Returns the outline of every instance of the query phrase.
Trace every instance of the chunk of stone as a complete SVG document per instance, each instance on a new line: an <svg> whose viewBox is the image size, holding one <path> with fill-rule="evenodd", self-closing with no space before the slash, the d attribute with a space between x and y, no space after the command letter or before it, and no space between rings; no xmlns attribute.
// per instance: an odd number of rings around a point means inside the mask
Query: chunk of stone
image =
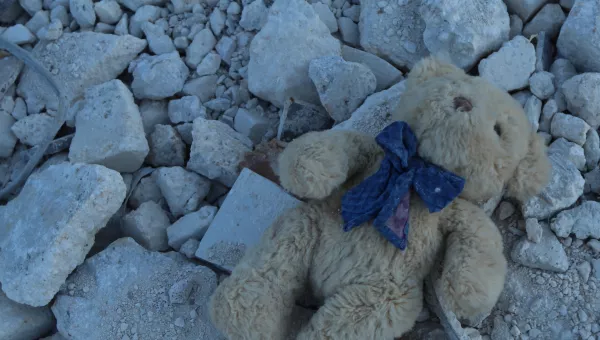
<svg viewBox="0 0 600 340"><path fill-rule="evenodd" d="M590 170L596 167L600 159L600 138L596 130L590 129L587 133L586 137L586 141L583 147L585 155L586 161L586 168Z"/></svg>
<svg viewBox="0 0 600 340"><path fill-rule="evenodd" d="M120 36L129 34L129 17L127 13L124 13L123 15L115 27L114 34Z"/></svg>
<svg viewBox="0 0 600 340"><path fill-rule="evenodd" d="M119 3L123 6L134 12L138 11L141 8L147 5L151 5L160 6L164 5L167 2L164 0L118 0Z"/></svg>
<svg viewBox="0 0 600 340"><path fill-rule="evenodd" d="M211 13L209 17L210 27L216 36L220 36L225 26L226 21L226 17L224 13L218 8L214 8L213 12Z"/></svg>
<svg viewBox="0 0 600 340"><path fill-rule="evenodd" d="M563 159L567 159L571 161L580 170L584 170L586 163L586 161L584 153L584 149L579 145L575 143L568 141L564 138L561 137L557 139L549 146L548 151L549 153L554 152L558 155Z"/></svg>
<svg viewBox="0 0 600 340"><path fill-rule="evenodd" d="M96 15L94 10L94 6L92 0L69 0L69 6L71 14L77 23L81 28L89 28L93 27L96 21Z"/></svg>
<svg viewBox="0 0 600 340"><path fill-rule="evenodd" d="M173 126L169 125L164 125L158 124L150 135L148 140L150 149L147 159L148 163L155 167L166 166L185 166L186 146Z"/></svg>
<svg viewBox="0 0 600 340"><path fill-rule="evenodd" d="M244 254L246 248L256 245L265 229L272 224L275 219L285 211L297 205L301 202L289 195L281 188L272 182L260 176L248 169L244 168L201 241L195 257L209 261L228 270L232 269ZM260 214L250 214L251 211L260 211Z"/></svg>
<svg viewBox="0 0 600 340"><path fill-rule="evenodd" d="M40 113L27 116L15 122L12 126L11 130L21 143L31 146L38 145L45 142L52 137L50 134L57 123L54 117L48 116L50 115Z"/></svg>
<svg viewBox="0 0 600 340"><path fill-rule="evenodd" d="M532 218L526 220L526 225L525 223L527 238L528 240L534 243L540 243L542 239L543 232L543 228L542 227L536 219Z"/></svg>
<svg viewBox="0 0 600 340"><path fill-rule="evenodd" d="M537 72L532 75L529 80L530 89L533 94L540 99L545 100L549 98L553 95L555 91L554 82L554 78L553 74L549 72L541 71L542 72Z"/></svg>
<svg viewBox="0 0 600 340"><path fill-rule="evenodd" d="M319 94L322 103L332 118L338 122L346 121L354 111L361 105L365 98L373 93L376 87L376 78L369 68L359 63L347 62L340 57L323 57L311 60L309 68L309 76L315 85Z"/></svg>
<svg viewBox="0 0 600 340"><path fill-rule="evenodd" d="M37 31L37 35L40 40L53 41L58 39L62 36L63 32L63 25L61 21L54 19L51 23Z"/></svg>
<svg viewBox="0 0 600 340"><path fill-rule="evenodd" d="M0 59L0 99L2 99L5 94L14 83L21 72L23 68L23 62L17 58L13 56L6 56Z"/></svg>
<svg viewBox="0 0 600 340"><path fill-rule="evenodd" d="M114 0L102 0L94 4L94 9L97 16L100 21L107 24L114 24L118 23L123 13L119 4Z"/></svg>
<svg viewBox="0 0 600 340"><path fill-rule="evenodd" d="M164 198L157 184L155 179L151 176L147 176L142 178L138 184L133 190L129 199L128 203L131 208L136 209L143 203L148 201L152 201L156 203L160 203L164 201Z"/></svg>
<svg viewBox="0 0 600 340"><path fill-rule="evenodd" d="M341 46L339 41L331 36L329 30L314 11L311 5L302 0L276 0L272 6L267 22L260 32L255 36L250 45L250 60L248 66L248 89L256 96L272 103L278 107L283 107L285 101L291 98L315 104L319 104L319 96L308 75L309 62L313 59L324 56L341 56ZM311 31L305 28L311 26ZM304 51L298 54L294 51Z"/></svg>
<svg viewBox="0 0 600 340"><path fill-rule="evenodd" d="M584 184L585 182L576 166L570 161L563 159L560 155L550 152L549 157L552 168L550 183L542 190L540 195L531 198L522 205L522 211L524 218L536 218L539 220L545 219L551 216L555 213L568 207L575 203L579 197L583 194Z"/></svg>
<svg viewBox="0 0 600 340"><path fill-rule="evenodd" d="M192 132L193 128L193 124L191 123L183 123L185 124L180 124L175 127L180 135L182 139L187 145L191 145L193 141Z"/></svg>
<svg viewBox="0 0 600 340"><path fill-rule="evenodd" d="M215 37L210 29L203 29L195 35L193 40L188 47L186 51L186 61L187 65L191 68L195 68L203 59L215 46L217 42Z"/></svg>
<svg viewBox="0 0 600 340"><path fill-rule="evenodd" d="M394 112L400 103L400 98L405 88L405 81L401 81L387 90L375 93L368 97L360 107L354 111L350 119L334 126L332 129L337 130L337 129L357 131L374 137L378 134L388 125L393 122L391 112Z"/></svg>
<svg viewBox="0 0 600 340"><path fill-rule="evenodd" d="M27 114L27 108L25 103L23 99L19 97L15 100L15 104L11 114L13 118L17 119L18 120L24 118Z"/></svg>
<svg viewBox="0 0 600 340"><path fill-rule="evenodd" d="M31 18L25 25L29 30L29 31L34 33L50 23L49 12L47 11L42 10L37 12L31 17Z"/></svg>
<svg viewBox="0 0 600 340"><path fill-rule="evenodd" d="M175 47L172 40L169 36L165 34L164 30L159 26L148 22L142 23L142 30L144 33L150 49L154 54L158 55L168 53L175 51Z"/></svg>
<svg viewBox="0 0 600 340"><path fill-rule="evenodd" d="M539 127L540 116L542 109L542 101L535 96L530 96L525 103L524 108L526 115L532 126L532 131L537 131Z"/></svg>
<svg viewBox="0 0 600 340"><path fill-rule="evenodd" d="M497 211L497 215L500 220L505 220L507 219L514 214L516 210L514 205L509 202L505 201L502 201L498 207Z"/></svg>
<svg viewBox="0 0 600 340"><path fill-rule="evenodd" d="M143 37L142 25L146 22L154 22L160 18L161 12L160 8L155 6L149 5L144 5L135 12L131 17L129 21L129 34L139 38Z"/></svg>
<svg viewBox="0 0 600 340"><path fill-rule="evenodd" d="M71 21L71 18L65 6L61 5L58 5L52 9L50 13L50 20L60 20L63 25L63 27L68 27Z"/></svg>
<svg viewBox="0 0 600 340"><path fill-rule="evenodd" d="M218 210L215 206L204 206L197 211L188 214L182 217L170 226L167 229L167 233L169 245L178 251L182 245L190 239L201 240L214 218Z"/></svg>
<svg viewBox="0 0 600 340"><path fill-rule="evenodd" d="M600 169L597 165L593 170L585 174L585 190L583 190L587 193L592 192L596 193L600 193Z"/></svg>
<svg viewBox="0 0 600 340"><path fill-rule="evenodd" d="M566 101L568 109L571 113L585 120L593 129L597 129L600 125L600 96L598 96L600 89L600 73L584 73L575 76L565 81L562 85L561 89Z"/></svg>
<svg viewBox="0 0 600 340"><path fill-rule="evenodd" d="M509 16L501 0L472 2L427 0L423 1L404 1L400 3L371 0L361 2L361 15L359 25L361 46L367 51L381 56L399 66L411 68L420 59L430 54L442 55L458 66L467 69L474 65L481 57L497 49L509 36Z"/></svg>
<svg viewBox="0 0 600 340"><path fill-rule="evenodd" d="M535 71L536 56L535 49L529 40L522 36L518 36L504 43L500 49L481 61L478 67L480 76L486 79L504 90L510 91L525 88L528 84L530 75Z"/></svg>
<svg viewBox="0 0 600 340"><path fill-rule="evenodd" d="M590 129L590 126L583 119L570 115L559 112L553 115L551 123L551 134L556 138L564 137L565 138L580 145L585 144L587 133Z"/></svg>
<svg viewBox="0 0 600 340"><path fill-rule="evenodd" d="M36 36L25 26L21 24L16 24L16 25L6 28L0 35L2 38L14 44L21 45L32 43L36 41Z"/></svg>
<svg viewBox="0 0 600 340"><path fill-rule="evenodd" d="M187 258L192 259L195 257L195 253L198 248L199 244L199 241L195 239L191 238L192 239L189 239L180 246L179 252L187 257Z"/></svg>
<svg viewBox="0 0 600 340"><path fill-rule="evenodd" d="M169 219L166 213L159 204L152 201L148 201L143 203L135 210L124 216L122 226L124 234L133 238L139 244L151 251L163 251L169 249L166 230L170 223Z"/></svg>
<svg viewBox="0 0 600 340"><path fill-rule="evenodd" d="M169 118L172 123L176 124L184 122L191 122L198 117L207 118L206 109L202 106L201 106L199 98L196 96L185 96L176 100L171 100L168 105L168 114Z"/></svg>
<svg viewBox="0 0 600 340"><path fill-rule="evenodd" d="M523 22L521 18L517 15L516 14L512 14L509 18L510 18L510 22L509 39L513 39L515 37L519 35L522 35L523 26Z"/></svg>
<svg viewBox="0 0 600 340"><path fill-rule="evenodd" d="M563 24L566 19L566 16L559 4L547 4L524 26L523 34L526 38L544 31L551 39L555 39L558 35Z"/></svg>
<svg viewBox="0 0 600 340"><path fill-rule="evenodd" d="M593 269L593 273L596 280L600 280L600 259L592 259L591 262Z"/></svg>
<svg viewBox="0 0 600 340"><path fill-rule="evenodd" d="M530 98L532 95L532 93L528 90L521 90L511 95L513 99L514 99L524 108L527 102Z"/></svg>
<svg viewBox="0 0 600 340"><path fill-rule="evenodd" d="M504 0L509 12L518 14L525 23L548 2L548 0Z"/></svg>
<svg viewBox="0 0 600 340"><path fill-rule="evenodd" d="M208 193L210 189L211 184L209 180L195 173L188 171L183 168L178 166L172 167L165 167L157 169L152 175L167 203L172 214L176 218L195 211L199 208L201 203Z"/></svg>
<svg viewBox="0 0 600 340"><path fill-rule="evenodd" d="M193 141L187 168L200 174L212 180L215 180L229 187L233 185L239 174L238 164L243 158L245 153L250 151L253 145L251 140L247 137L237 132L227 125L219 121L209 120L198 118L193 121Z"/></svg>
<svg viewBox="0 0 600 340"><path fill-rule="evenodd" d="M359 63L365 65L373 72L377 81L376 92L381 91L395 84L403 79L402 72L383 59L373 54L345 45L342 48L342 56L345 61Z"/></svg>
<svg viewBox="0 0 600 340"><path fill-rule="evenodd" d="M144 130L147 135L154 131L154 127L158 124L169 124L170 120L168 114L168 105L167 101L163 100L157 101L145 99L140 102L139 106L139 110L141 117Z"/></svg>
<svg viewBox="0 0 600 340"><path fill-rule="evenodd" d="M536 43L536 71L548 71L554 59L555 49L554 45L548 34L543 31L537 34ZM554 84L556 89L556 81Z"/></svg>
<svg viewBox="0 0 600 340"><path fill-rule="evenodd" d="M284 107L280 114L280 122L278 128L277 139L284 141L290 141L310 131L320 131L325 130L331 127L333 123L332 119L323 107L300 101L287 101Z"/></svg>
<svg viewBox="0 0 600 340"><path fill-rule="evenodd" d="M227 36L223 36L216 45L215 49L225 63L230 64L231 62L231 58L236 49L237 45L235 40Z"/></svg>
<svg viewBox="0 0 600 340"><path fill-rule="evenodd" d="M160 100L174 95L182 90L189 73L189 69L181 59L177 51L163 54L156 56L143 55L137 60L130 65L129 70L133 76L133 81L131 85L134 96L138 99L149 99Z"/></svg>
<svg viewBox="0 0 600 340"><path fill-rule="evenodd" d="M221 56L216 53L208 53L202 60L196 69L197 76L214 75L220 67L221 61Z"/></svg>
<svg viewBox="0 0 600 340"><path fill-rule="evenodd" d="M265 24L267 20L268 14L268 10L263 0L256 0L249 4L244 6L241 18L239 23L242 28L247 31L257 31L261 29Z"/></svg>
<svg viewBox="0 0 600 340"><path fill-rule="evenodd" d="M561 29L557 42L557 47L559 54L564 58L569 59L579 71L588 72L600 72L600 31L595 28L597 19L597 15L600 11L600 4L596 1L576 1Z"/></svg>
<svg viewBox="0 0 600 340"><path fill-rule="evenodd" d="M17 140L17 138L10 128L15 124L15 120L12 116L5 112L0 112L0 158L6 158L11 156L14 150Z"/></svg>
<svg viewBox="0 0 600 340"><path fill-rule="evenodd" d="M52 330L55 320L49 307L33 307L17 303L11 300L1 291L0 292L0 324L0 339L38 339Z"/></svg>
<svg viewBox="0 0 600 340"><path fill-rule="evenodd" d="M69 152L69 158L71 162L78 162L100 164L120 172L132 172L140 168L149 151L149 146L146 139L142 121L139 110L129 89L120 80L116 79L105 83L88 88L85 93L85 101L81 110L77 115L76 122L76 131Z"/></svg>
<svg viewBox="0 0 600 340"><path fill-rule="evenodd" d="M347 44L355 47L359 46L360 42L360 37L359 28L357 24L349 18L345 17L340 17L337 22L342 40Z"/></svg>
<svg viewBox="0 0 600 340"><path fill-rule="evenodd" d="M564 82L577 75L577 71L571 62L567 59L559 58L554 61L550 67L550 72L555 76L554 80L557 88L560 88Z"/></svg>
<svg viewBox="0 0 600 340"><path fill-rule="evenodd" d="M217 98L209 101L205 103L205 106L209 109L215 112L222 112L226 111L231 108L231 102L229 99L225 98Z"/></svg>
<svg viewBox="0 0 600 340"><path fill-rule="evenodd" d="M338 31L338 26L337 21L335 16L327 5L323 3L318 2L311 4L314 10L318 15L321 20L326 24L332 34Z"/></svg>
<svg viewBox="0 0 600 340"><path fill-rule="evenodd" d="M558 107L554 99L550 99L544 104L540 119L539 126L539 131L541 131L549 133L551 130L551 123L554 116L558 111Z"/></svg>
<svg viewBox="0 0 600 340"><path fill-rule="evenodd" d="M198 97L202 103L206 102L215 97L217 82L219 77L216 75L207 75L192 79L186 82L182 90L185 95L194 95Z"/></svg>
<svg viewBox="0 0 600 340"><path fill-rule="evenodd" d="M566 272L569 267L569 261L562 245L558 239L546 225L542 225L542 235L538 243L530 242L525 236L515 244L511 252L511 257L513 261L524 266L554 272Z"/></svg>
<svg viewBox="0 0 600 340"><path fill-rule="evenodd" d="M270 121L265 117L255 110L249 110L242 108L238 109L234 119L234 124L233 126L236 131L246 136L255 144L259 144L271 126Z"/></svg>
<svg viewBox="0 0 600 340"><path fill-rule="evenodd" d="M574 233L576 238L584 240L590 238L600 239L600 225L598 222L600 218L600 203L593 201L585 201L580 205L571 209L560 212L555 219L551 222L551 229L560 237L567 237Z"/></svg>
<svg viewBox="0 0 600 340"><path fill-rule="evenodd" d="M19 195L0 210L0 219L5 227L0 230L0 279L2 289L12 301L37 307L47 305L58 291L73 269L83 262L93 243L96 232L105 226L109 219L120 207L125 197L126 187L119 173L99 165L93 165L62 163L33 174L29 177Z"/></svg>
<svg viewBox="0 0 600 340"><path fill-rule="evenodd" d="M126 69L128 64L146 47L146 41L130 36L120 36L91 32L65 33L57 40L53 42L42 41L36 44L31 55L46 68L52 67L55 81L62 85L62 89L68 103L82 96L85 90L89 87L103 83L116 78ZM28 114L41 112L44 107L48 110L57 111L58 101L55 93L42 76L31 68L26 67L22 74L16 92L27 102Z"/></svg>
<svg viewBox="0 0 600 340"><path fill-rule="evenodd" d="M69 279L67 285L75 286L75 293L72 297L66 290L58 296L52 308L57 320L57 329L63 334L69 334L71 338L92 340L133 338L144 339L214 339L222 340L223 338L210 322L207 308L209 299L217 285L217 275L208 268L191 263L181 254L173 252L165 253L147 251L130 238L121 238L111 244L103 251L89 258ZM189 295L176 294L181 281L188 281ZM182 328L172 327L174 320L179 318L186 319ZM185 299L184 303L176 303L170 300L170 296L179 296Z"/></svg>
<svg viewBox="0 0 600 340"><path fill-rule="evenodd" d="M19 0L19 3L24 10L31 16L42 9L42 0Z"/></svg>

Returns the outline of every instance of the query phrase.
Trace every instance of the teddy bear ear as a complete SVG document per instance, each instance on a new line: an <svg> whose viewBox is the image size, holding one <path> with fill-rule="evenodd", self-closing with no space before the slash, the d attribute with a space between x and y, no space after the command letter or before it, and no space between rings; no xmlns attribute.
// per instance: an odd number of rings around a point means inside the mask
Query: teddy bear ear
<svg viewBox="0 0 600 340"><path fill-rule="evenodd" d="M539 194L549 182L551 173L551 165L547 153L547 148L541 136L533 132L530 140L528 154L521 160L516 169L514 175L507 184L507 196L515 198L522 202L526 201L530 198Z"/></svg>
<svg viewBox="0 0 600 340"><path fill-rule="evenodd" d="M424 58L417 62L409 73L407 79L417 85L426 81L432 78L454 73L465 74L463 70L450 63L445 61L439 56L430 56Z"/></svg>

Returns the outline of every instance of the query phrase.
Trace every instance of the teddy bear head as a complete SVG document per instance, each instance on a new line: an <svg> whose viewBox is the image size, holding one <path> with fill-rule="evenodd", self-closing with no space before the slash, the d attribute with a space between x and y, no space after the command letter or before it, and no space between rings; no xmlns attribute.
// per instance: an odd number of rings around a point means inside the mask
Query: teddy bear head
<svg viewBox="0 0 600 340"><path fill-rule="evenodd" d="M416 64L407 77L405 91L393 119L407 122L417 137L418 143L418 153L421 158L463 177L466 181L461 197L474 202L483 202L505 191L505 195L524 201L540 192L549 180L550 166L543 140L533 129L520 104L507 93L480 77L468 75L461 69L432 57L428 57Z"/></svg>

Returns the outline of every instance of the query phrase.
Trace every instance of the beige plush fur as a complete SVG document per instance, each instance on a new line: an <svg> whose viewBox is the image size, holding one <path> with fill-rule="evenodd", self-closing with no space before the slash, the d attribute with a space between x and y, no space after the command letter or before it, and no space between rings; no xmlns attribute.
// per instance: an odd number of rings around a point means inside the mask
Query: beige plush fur
<svg viewBox="0 0 600 340"><path fill-rule="evenodd" d="M415 194L411 197L409 242L405 252L395 248L369 222L348 232L343 232L340 205L342 194L378 169L383 153L373 138L355 132L331 131L309 133L291 142L280 157L279 170L282 185L297 196L307 198L308 202L288 211L266 230L259 245L249 252L217 289L211 301L211 317L216 326L230 339L282 339L290 337L298 339L390 339L401 336L411 328L422 308L423 282L438 255L443 255L442 293L458 317L469 317L488 311L494 306L503 287L506 269L501 237L497 228L477 204L507 189L509 195L522 200L538 193L548 181L550 169L543 142L532 129L521 107L511 96L480 78L467 75L460 69L429 57L418 63L408 76L406 90L394 118L408 122L418 138L420 157L465 177L466 185L461 196L439 213L431 214ZM298 335L287 334L295 301L309 289L323 304Z"/></svg>

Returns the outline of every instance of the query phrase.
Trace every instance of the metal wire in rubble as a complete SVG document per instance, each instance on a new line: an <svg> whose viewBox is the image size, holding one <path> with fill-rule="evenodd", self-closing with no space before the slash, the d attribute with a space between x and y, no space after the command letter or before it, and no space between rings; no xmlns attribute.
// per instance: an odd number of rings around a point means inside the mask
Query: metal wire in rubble
<svg viewBox="0 0 600 340"><path fill-rule="evenodd" d="M65 121L65 112L66 106L64 94L60 87L56 82L50 72L40 65L28 51L0 37L0 50L6 50L15 57L23 61L30 68L42 75L56 93L58 97L58 111L56 115L56 124L52 126L48 132L48 140L39 145L36 151L30 159L22 171L15 180L7 184L0 192L0 201L2 201L22 184L23 184L33 170L39 163L50 144Z"/></svg>

